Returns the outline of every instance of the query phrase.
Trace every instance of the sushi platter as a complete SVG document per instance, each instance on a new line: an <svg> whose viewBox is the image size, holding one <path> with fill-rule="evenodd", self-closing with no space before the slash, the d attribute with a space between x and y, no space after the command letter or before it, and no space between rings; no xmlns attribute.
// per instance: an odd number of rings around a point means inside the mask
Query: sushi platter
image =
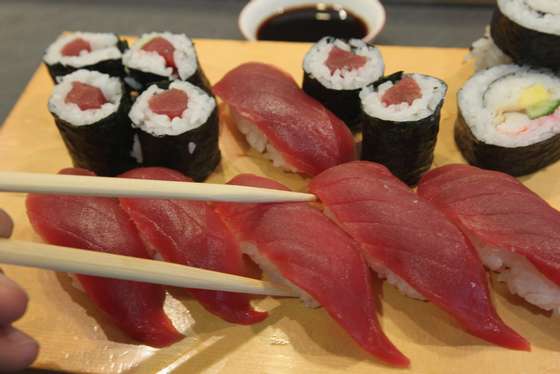
<svg viewBox="0 0 560 374"><path fill-rule="evenodd" d="M354 373L387 373L396 371L361 350L322 308L308 309L299 299L266 297L254 299L253 303L258 309L269 311L269 317L262 322L247 326L228 323L208 313L194 300L172 290L166 300L165 311L185 338L165 348L153 348L133 341L116 328L73 283L69 275L5 265L2 269L28 291L31 300L27 314L16 325L37 339L41 346L40 356L34 364L36 368L75 372L111 373L124 372L152 373L156 372L333 373L343 371ZM493 274L490 278L492 299L501 318L531 343L531 352L508 350L485 342L461 330L443 311L432 304L405 297L385 282L383 289L380 322L387 336L412 362L410 369L400 370L418 373L560 373L560 325L557 317L534 307L508 292L507 287ZM0 170L46 173L55 173L72 163L46 105L54 86L45 66L40 66L0 130ZM474 72L473 63L465 60L468 50L388 46L379 46L387 72L408 71L438 77L447 84L447 94L441 113L440 128L432 168L452 163L465 163L454 141L453 131L457 118L457 92ZM272 64L288 73L302 84L302 60L311 45L299 43L229 41L225 40L195 40L200 63L210 84L218 82L226 73L245 62L259 62ZM309 179L298 174L282 171L249 146L234 124L223 103L218 101L221 162L205 182L224 183L240 173L251 173L273 179L297 191L306 192ZM560 210L560 162L518 179L555 208ZM1 193L0 204L15 220L14 239L41 242L31 226L25 212L25 194Z"/></svg>

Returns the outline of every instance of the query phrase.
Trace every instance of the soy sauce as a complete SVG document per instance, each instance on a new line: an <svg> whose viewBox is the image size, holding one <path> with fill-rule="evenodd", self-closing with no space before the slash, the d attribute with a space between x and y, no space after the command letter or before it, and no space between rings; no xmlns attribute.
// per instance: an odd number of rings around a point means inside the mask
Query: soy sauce
<svg viewBox="0 0 560 374"><path fill-rule="evenodd" d="M368 32L367 27L364 21L349 11L337 5L318 4L310 6L284 9L281 13L272 16L265 20L259 27L257 33L257 39L264 40L303 41L315 42L325 36L334 36L340 38L363 38Z"/></svg>

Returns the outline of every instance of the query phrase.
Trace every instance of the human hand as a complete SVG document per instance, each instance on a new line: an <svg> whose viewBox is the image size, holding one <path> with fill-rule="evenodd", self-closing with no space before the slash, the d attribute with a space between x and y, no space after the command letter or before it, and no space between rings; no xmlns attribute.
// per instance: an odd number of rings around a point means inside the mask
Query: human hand
<svg viewBox="0 0 560 374"><path fill-rule="evenodd" d="M23 369L31 364L36 358L38 351L38 343L22 332L12 327L11 323L19 319L24 313L27 306L28 298L25 292L14 282L5 277L0 269L0 372L13 372ZM4 211L0 209L0 237L8 238L11 234L13 229L13 224L11 219Z"/></svg>

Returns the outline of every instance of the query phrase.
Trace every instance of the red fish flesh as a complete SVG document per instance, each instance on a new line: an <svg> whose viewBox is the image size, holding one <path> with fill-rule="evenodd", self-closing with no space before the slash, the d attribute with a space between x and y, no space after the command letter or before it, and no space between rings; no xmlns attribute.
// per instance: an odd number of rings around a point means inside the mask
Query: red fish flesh
<svg viewBox="0 0 560 374"><path fill-rule="evenodd" d="M334 46L331 50L324 64L329 68L331 75L337 70L352 70L359 69L367 63L367 58L363 56L355 54L353 52L344 50Z"/></svg>
<svg viewBox="0 0 560 374"><path fill-rule="evenodd" d="M417 99L422 97L422 93L420 88L417 82L411 77L406 75L394 85L386 91L382 97L382 102L388 106L393 105L397 105L405 102L410 105Z"/></svg>
<svg viewBox="0 0 560 374"><path fill-rule="evenodd" d="M245 63L227 73L214 87L213 91L230 106L241 130L245 132L250 142L255 131L261 132L268 143L266 147L272 147L283 159L277 163L290 170L300 172L307 175L315 175L330 167L355 159L353 136L344 123L314 99L304 93L289 75L270 65L259 63ZM264 142L256 142L251 144L263 153L266 148ZM247 130L242 129L242 125L249 126Z"/></svg>
<svg viewBox="0 0 560 374"><path fill-rule="evenodd" d="M382 331L376 316L376 295L373 290L371 277L366 264L355 246L355 242L319 211L304 203L264 204L245 204L217 203L218 211L237 235L242 244L242 249L252 257L264 270L285 280L303 294L310 304L317 303L323 306L335 321L339 323L363 349L385 362L395 366L404 367L409 365L409 360L395 348ZM286 187L270 180L252 175L240 175L228 183L233 184L286 190Z"/></svg>
<svg viewBox="0 0 560 374"><path fill-rule="evenodd" d="M141 258L149 258L149 254L143 245L138 233L131 220L120 207L117 199L109 198L30 194L26 201L28 217L35 231L46 241L52 244L79 248ZM165 295L164 288L158 285L80 275L76 276L87 294L98 307L110 317L115 324L131 337L146 344L157 347L167 346L181 339L182 335L175 329L163 310ZM95 175L85 169L64 169L59 174L88 175Z"/></svg>
<svg viewBox="0 0 560 374"><path fill-rule="evenodd" d="M73 81L71 90L68 93L65 99L65 103L72 103L77 105L83 111L91 109L98 109L102 107L107 101L102 91L97 87L77 81Z"/></svg>
<svg viewBox="0 0 560 374"><path fill-rule="evenodd" d="M363 161L357 161L329 169L313 179L310 185L310 191L317 195L343 229L349 233L359 243L363 253L372 268L398 285L403 292L416 297L422 296L448 312L466 331L490 342L510 348L525 350L529 349L528 343L500 319L491 302L484 268L473 246L458 228L428 202L414 193L382 165Z"/></svg>
<svg viewBox="0 0 560 374"><path fill-rule="evenodd" d="M422 179L418 187L418 192L421 196L434 204L462 228L477 246L482 259L489 269L505 272L500 279L507 282L511 291L518 294L534 304L548 310L560 311L560 241L560 213L514 178L506 174L465 165L447 165L427 173Z"/></svg>
<svg viewBox="0 0 560 374"><path fill-rule="evenodd" d="M142 50L150 52L155 52L164 58L167 67L171 67L176 70L176 65L174 57L174 53L175 49L172 43L166 39L162 37L155 37L142 46Z"/></svg>
<svg viewBox="0 0 560 374"><path fill-rule="evenodd" d="M135 223L147 247L160 254L167 261L227 273L246 276L247 273L239 247L234 237L219 217L207 203L198 201L177 200L121 198L121 205ZM251 307L249 295L226 292L190 289L189 293L209 311L227 321L242 324L252 324L262 321L267 317L267 312L257 312ZM120 176L127 178L179 181L191 181L182 174L173 170L155 167L134 169Z"/></svg>
<svg viewBox="0 0 560 374"><path fill-rule="evenodd" d="M165 115L170 119L181 116L183 112L187 109L188 103L188 96L184 91L177 89L170 89L153 96L149 99L149 107L151 111L158 114Z"/></svg>

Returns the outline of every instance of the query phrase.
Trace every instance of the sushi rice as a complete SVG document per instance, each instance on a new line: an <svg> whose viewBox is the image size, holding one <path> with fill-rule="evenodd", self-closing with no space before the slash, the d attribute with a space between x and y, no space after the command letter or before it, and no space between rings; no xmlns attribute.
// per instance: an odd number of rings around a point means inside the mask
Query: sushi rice
<svg viewBox="0 0 560 374"><path fill-rule="evenodd" d="M523 95L524 91L537 85L549 92L550 100L560 100L560 78L546 70L539 70L513 65L499 65L478 73L469 80L459 92L458 99L460 110L465 121L476 138L484 143L507 147L516 147L527 146L550 138L560 132L560 110L557 109L554 113L540 118L532 119L520 109L516 109L516 104Z"/></svg>
<svg viewBox="0 0 560 374"><path fill-rule="evenodd" d="M166 115L152 112L149 107L149 101L153 96L166 91L156 85L152 85L138 97L129 113L129 116L133 123L133 127L140 128L145 132L155 136L172 135L178 135L197 128L205 124L215 108L216 104L214 99L208 95L201 89L187 82L175 81L169 84L169 89L177 89L186 93L188 97L188 105L181 116L171 119Z"/></svg>
<svg viewBox="0 0 560 374"><path fill-rule="evenodd" d="M133 44L129 50L123 56L123 62L126 67L166 77L173 77L175 73L172 67L167 67L164 57L153 51L146 51L142 49L145 44L156 37L162 37L171 43L175 49L173 55L174 60L177 67L177 72L179 80L186 80L192 76L197 70L198 66L195 49L191 40L184 34L173 34L168 31L163 33L153 33L143 34L139 40Z"/></svg>
<svg viewBox="0 0 560 374"><path fill-rule="evenodd" d="M483 36L472 44L469 55L467 56L466 60L473 60L475 65L475 71L477 72L497 65L506 64L511 64L512 62L511 58L504 53L495 43L490 34L489 28L487 27Z"/></svg>
<svg viewBox="0 0 560 374"><path fill-rule="evenodd" d="M58 37L54 43L49 46L43 58L45 63L52 65L59 63L77 68L93 65L106 60L120 59L123 55L117 46L119 40L116 34L106 33L74 32L76 33L63 34ZM78 37L85 40L90 44L92 49L90 52L82 51L79 56L62 56L61 51L65 45Z"/></svg>
<svg viewBox="0 0 560 374"><path fill-rule="evenodd" d="M297 295L298 295L306 306L312 308L316 308L321 305L309 294L285 278L274 264L265 257L266 256L261 255L255 244L248 242L241 242L240 247L242 252L247 255L276 283L284 285L293 291Z"/></svg>
<svg viewBox="0 0 560 374"><path fill-rule="evenodd" d="M499 273L498 280L507 284L509 291L521 297L530 303L548 311L552 311L557 314L560 313L560 287L547 278L539 271L524 257L516 254L512 252L486 245L479 239L475 236L471 234L469 237L476 248L482 261L487 268L491 270Z"/></svg>
<svg viewBox="0 0 560 374"><path fill-rule="evenodd" d="M417 121L432 115L441 102L445 95L447 90L446 86L438 79L425 75L413 73L407 75L415 80L421 91L421 97L413 101L410 105L406 102L393 105L387 105L382 102L382 97L390 88L394 86L393 82L389 81L382 83L376 88L372 85L365 87L361 90L360 95L364 112L371 117L377 118L388 121L396 121L400 122L411 121Z"/></svg>
<svg viewBox="0 0 560 374"><path fill-rule="evenodd" d="M274 166L292 172L298 172L298 170L285 161L281 154L267 139L260 129L253 123L245 119L232 108L230 107L232 117L237 127L241 133L245 135L246 139L250 146L260 153L262 153L264 157L271 160Z"/></svg>
<svg viewBox="0 0 560 374"><path fill-rule="evenodd" d="M527 28L549 34L560 35L560 3L556 0L497 0L498 6L503 14L516 23Z"/></svg>
<svg viewBox="0 0 560 374"><path fill-rule="evenodd" d="M84 70L78 70L61 78L60 83L55 86L48 103L49 110L60 118L75 126L85 126L95 123L117 111L123 94L121 81L117 78L111 77L108 75L94 71ZM79 82L94 86L101 90L107 102L98 109L81 110L77 104L65 102L66 97L73 87L72 82Z"/></svg>
<svg viewBox="0 0 560 374"><path fill-rule="evenodd" d="M315 44L307 54L304 59L304 71L308 73L314 78L318 80L326 88L338 90L351 90L361 88L368 84L373 82L382 76L384 72L384 63L380 51L375 47L367 44L359 39L351 39L347 42L340 39L334 39L331 37L325 37ZM363 56L367 58L367 62L362 67L352 70L338 69L332 73L325 63L333 47L337 47L345 51L352 51L357 55Z"/></svg>

